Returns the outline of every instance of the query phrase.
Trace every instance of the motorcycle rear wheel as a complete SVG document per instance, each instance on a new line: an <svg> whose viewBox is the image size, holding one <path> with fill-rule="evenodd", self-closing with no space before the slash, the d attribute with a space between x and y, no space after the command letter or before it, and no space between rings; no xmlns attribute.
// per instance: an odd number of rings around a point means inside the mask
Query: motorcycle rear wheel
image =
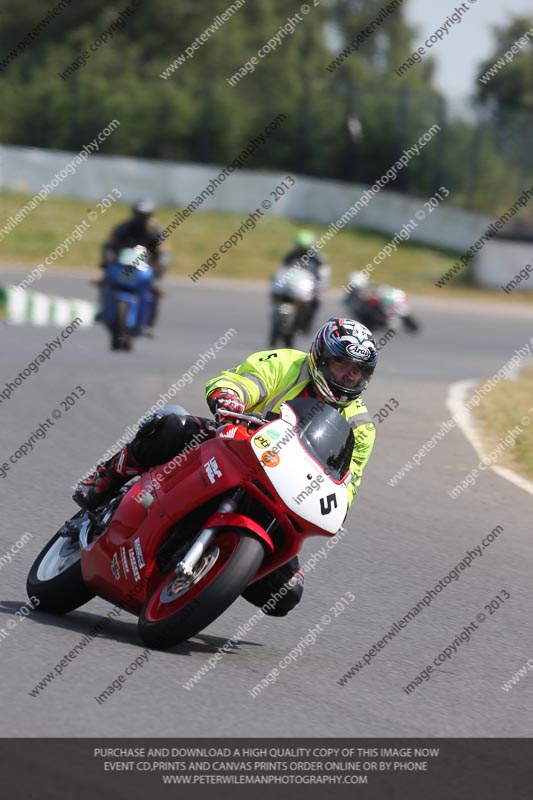
<svg viewBox="0 0 533 800"><path fill-rule="evenodd" d="M241 595L257 572L264 557L264 548L260 541L249 534L227 528L218 531L206 552L195 569L192 578L186 578L172 571L158 586L144 605L139 618L138 627L140 637L147 646L162 649L169 648L194 636L213 622Z"/></svg>

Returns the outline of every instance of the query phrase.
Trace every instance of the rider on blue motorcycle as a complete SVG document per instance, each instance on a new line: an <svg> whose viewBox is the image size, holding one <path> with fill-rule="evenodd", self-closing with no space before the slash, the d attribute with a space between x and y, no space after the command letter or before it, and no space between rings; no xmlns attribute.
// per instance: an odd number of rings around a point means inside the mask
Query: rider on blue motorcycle
<svg viewBox="0 0 533 800"><path fill-rule="evenodd" d="M140 245L146 248L155 278L153 282L154 296L154 304L148 332L154 327L157 318L160 292L158 283L163 276L170 262L170 252L161 241L161 226L151 218L156 210L151 200L139 200L132 207L132 217L114 228L111 232L109 239L102 247L101 269L106 270L109 264L118 262L119 255L122 250Z"/></svg>

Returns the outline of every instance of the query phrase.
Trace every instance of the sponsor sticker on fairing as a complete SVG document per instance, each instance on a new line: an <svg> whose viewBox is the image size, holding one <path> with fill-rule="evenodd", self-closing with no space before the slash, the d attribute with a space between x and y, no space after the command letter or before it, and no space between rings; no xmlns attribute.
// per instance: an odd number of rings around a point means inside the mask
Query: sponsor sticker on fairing
<svg viewBox="0 0 533 800"><path fill-rule="evenodd" d="M274 467L279 465L280 461L280 456L272 451L267 451L261 456L261 461L265 467Z"/></svg>
<svg viewBox="0 0 533 800"><path fill-rule="evenodd" d="M126 555L125 548L121 546L120 550L122 563L125 577L129 574L130 571Z"/></svg>
<svg viewBox="0 0 533 800"><path fill-rule="evenodd" d="M235 438L236 435L238 430L238 427L233 427L227 429L220 434L221 439L222 438Z"/></svg>
<svg viewBox="0 0 533 800"><path fill-rule="evenodd" d="M213 457L203 465L207 476L211 484L214 484L217 478L222 477L222 472L221 472L215 457Z"/></svg>
<svg viewBox="0 0 533 800"><path fill-rule="evenodd" d="M120 580L120 568L117 554L115 551L111 564L111 568L113 575L117 581Z"/></svg>
<svg viewBox="0 0 533 800"><path fill-rule="evenodd" d="M137 559L139 567L142 568L145 566L145 563L143 555L139 538L134 540L134 546Z"/></svg>
<svg viewBox="0 0 533 800"><path fill-rule="evenodd" d="M133 572L134 578L136 582L140 580L140 572L139 572L133 548L130 548L128 551Z"/></svg>

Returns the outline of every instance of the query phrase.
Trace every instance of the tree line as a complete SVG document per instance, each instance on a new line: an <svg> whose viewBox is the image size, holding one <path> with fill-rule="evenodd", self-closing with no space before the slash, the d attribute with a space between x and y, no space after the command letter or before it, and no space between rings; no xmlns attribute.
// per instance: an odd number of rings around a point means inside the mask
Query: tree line
<svg viewBox="0 0 533 800"><path fill-rule="evenodd" d="M475 82L471 120L455 119L433 81L434 63L430 53L400 78L395 71L417 49L417 32L407 23L404 8L398 0L309 0L308 4L283 0L208 0L204 2L165 0L85 0L82 5L63 0L50 7L50 0L34 0L30 3L4 0L0 9L0 141L7 144L77 151L112 119L120 119L120 127L101 149L105 153L187 162L227 164L277 115L286 114L284 125L247 163L247 167L287 171L350 182L374 183L409 146L436 121L442 133L398 178L393 189L427 197L443 184L451 191L450 202L493 214L510 203L533 178L533 96L529 88L533 65L533 46L531 42L487 82ZM495 33L494 57L480 68L480 77L529 26L528 20L517 18Z"/></svg>

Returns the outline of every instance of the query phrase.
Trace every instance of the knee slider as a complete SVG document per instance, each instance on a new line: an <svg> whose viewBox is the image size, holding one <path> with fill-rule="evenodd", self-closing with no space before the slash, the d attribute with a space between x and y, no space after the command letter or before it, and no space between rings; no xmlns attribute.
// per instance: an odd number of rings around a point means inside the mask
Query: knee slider
<svg viewBox="0 0 533 800"><path fill-rule="evenodd" d="M303 593L303 578L300 576L295 576L290 581L285 584L286 593L278 599L273 607L264 608L267 615L278 617L284 616L296 606L301 600ZM280 593L279 587L277 592Z"/></svg>
<svg viewBox="0 0 533 800"><path fill-rule="evenodd" d="M303 575L297 573L284 584L284 589L287 592L276 602L276 606L273 610L274 614L284 615L295 607L300 602L303 595L304 585Z"/></svg>
<svg viewBox="0 0 533 800"><path fill-rule="evenodd" d="M265 614L271 616L284 616L299 603L303 595L304 583L303 575L299 572L294 573L283 568L265 577L248 588L242 595L247 601L263 609Z"/></svg>

